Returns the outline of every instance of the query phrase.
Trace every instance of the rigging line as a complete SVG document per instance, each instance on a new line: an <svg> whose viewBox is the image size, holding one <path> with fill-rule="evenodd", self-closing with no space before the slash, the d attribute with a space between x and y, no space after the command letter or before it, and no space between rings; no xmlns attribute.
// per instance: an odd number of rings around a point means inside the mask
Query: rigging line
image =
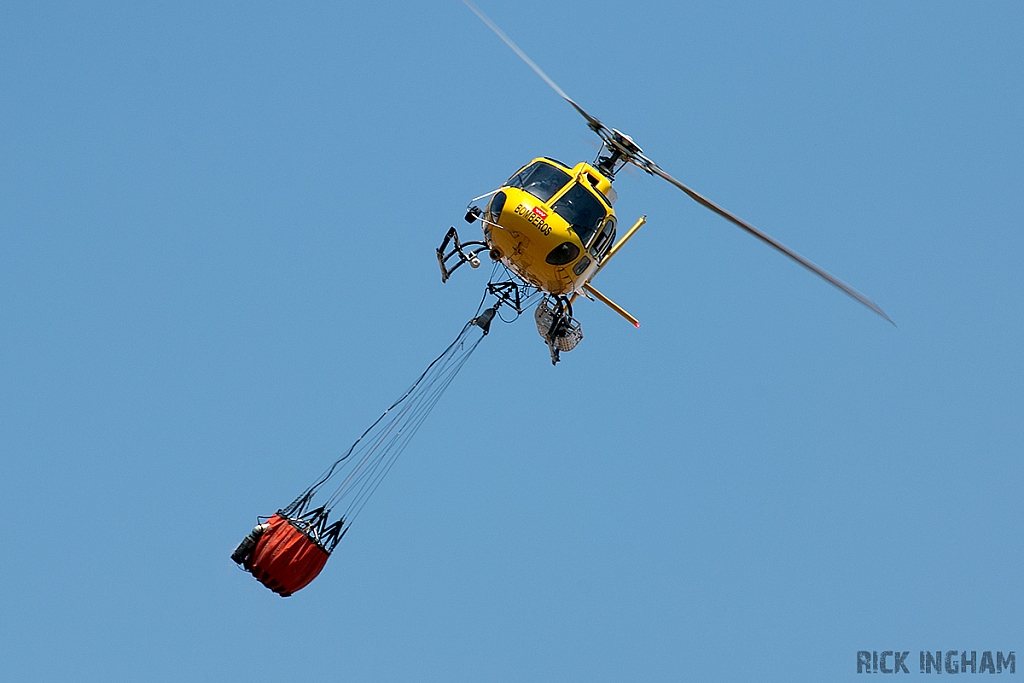
<svg viewBox="0 0 1024 683"><path fill-rule="evenodd" d="M354 498L358 499L362 493L374 479L381 464L395 448L401 448L404 441L408 440L408 432L412 424L421 418L422 393L414 396L415 404L409 409L409 417L405 417L402 421L401 427L387 437L386 441L380 447L377 456L367 469L362 470L348 491L355 491ZM433 386L432 383L424 386L424 391L429 391L429 386Z"/></svg>
<svg viewBox="0 0 1024 683"><path fill-rule="evenodd" d="M364 457L329 499L329 505L333 505L339 498L342 492L362 469L366 463L382 446L386 450L392 447L394 440L389 440L389 435L397 428L410 422L406 417L411 411L415 418L422 397L434 383L436 375L443 374L451 357L457 353L472 323L468 322L456 339L429 367L402 399L407 401L402 410L387 423L384 433L371 437L374 442ZM396 438L402 433L400 428ZM417 419L423 419L424 415ZM364 433L363 438L368 434Z"/></svg>
<svg viewBox="0 0 1024 683"><path fill-rule="evenodd" d="M468 359L482 337L469 349L462 348L439 367L437 376L432 378L424 385L422 394L416 396L416 402L403 428L393 435L381 451L379 457L359 478L358 492L350 506L350 510L375 489L393 462L404 449L421 426L455 376ZM380 466L388 462L383 471ZM367 487L372 488L367 495Z"/></svg>
<svg viewBox="0 0 1024 683"><path fill-rule="evenodd" d="M315 484L309 487L303 494L314 493L332 477L337 466L351 455L359 444L392 410L406 399L414 390L431 369L462 337L472 323L467 323L459 335L440 356L430 363L427 368L406 392L390 406L374 421L342 456L331 465Z"/></svg>
<svg viewBox="0 0 1024 683"><path fill-rule="evenodd" d="M392 441L370 469L364 471L365 480L348 509L361 508L366 499L371 495L397 458L404 450L455 376L468 359L479 340L469 349L463 349L462 353L450 359L451 364L441 369L440 376L434 378L429 387L426 386L424 395L420 397L415 412L408 420L407 426L398 434L393 437Z"/></svg>
<svg viewBox="0 0 1024 683"><path fill-rule="evenodd" d="M456 361L455 366L451 369L449 374L431 398L432 402L428 409L424 412L423 419L430 412L441 396L470 357L482 340L484 335L481 335ZM369 498L380 484L404 450L404 446L396 450L390 459L382 473L377 479L372 489L362 500L357 509L348 517L350 525L361 512ZM420 419L418 423L414 425L405 442L407 444L422 425L424 420Z"/></svg>
<svg viewBox="0 0 1024 683"><path fill-rule="evenodd" d="M359 473L361 469L366 463L381 447L381 445L392 431L399 425L401 418L409 411L410 407L408 404L396 417L389 425L386 432L378 437L375 437L376 441L368 451L329 499L327 504L331 506L336 502L351 480Z"/></svg>
<svg viewBox="0 0 1024 683"><path fill-rule="evenodd" d="M405 422L404 418L415 410L420 394L412 394L402 409L386 426L386 430L381 434L374 436L375 442L364 457L335 491L330 500L332 504L340 498L347 486L373 456L379 452L386 455L396 441L401 435L401 425ZM429 386L432 380L425 380L424 389ZM397 428L397 433L391 434Z"/></svg>
<svg viewBox="0 0 1024 683"><path fill-rule="evenodd" d="M381 483L397 460L407 447L422 425L423 419L420 423L412 426L400 437L396 438L394 447L382 452L380 456L366 472L366 478L359 490L347 507L345 517L351 522L368 501Z"/></svg>

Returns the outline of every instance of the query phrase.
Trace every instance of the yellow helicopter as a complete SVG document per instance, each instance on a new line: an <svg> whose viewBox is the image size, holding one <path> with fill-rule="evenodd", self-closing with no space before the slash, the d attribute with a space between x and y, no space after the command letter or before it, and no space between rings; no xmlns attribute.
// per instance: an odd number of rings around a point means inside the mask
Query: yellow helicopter
<svg viewBox="0 0 1024 683"><path fill-rule="evenodd" d="M486 250L490 258L504 266L514 276L505 282L490 282L487 289L499 300L481 321L485 331L499 306L508 305L521 314L528 292L544 293L535 313L538 330L550 348L552 364L559 362L559 352L572 350L582 338L581 326L572 316L572 303L581 295L601 301L638 328L640 321L595 288L591 281L647 220L642 216L616 242L616 220L613 204L618 196L612 186L616 173L629 163L672 184L694 200L815 273L892 324L882 309L866 296L781 243L684 185L657 166L629 136L606 126L585 111L550 79L510 38L470 0L462 2L587 121L588 127L601 138L602 145L595 162L568 166L547 157L537 158L513 174L501 187L469 202L466 222L482 221L484 240L460 241L456 228L450 228L436 254L444 282L463 262L479 268L479 254Z"/></svg>

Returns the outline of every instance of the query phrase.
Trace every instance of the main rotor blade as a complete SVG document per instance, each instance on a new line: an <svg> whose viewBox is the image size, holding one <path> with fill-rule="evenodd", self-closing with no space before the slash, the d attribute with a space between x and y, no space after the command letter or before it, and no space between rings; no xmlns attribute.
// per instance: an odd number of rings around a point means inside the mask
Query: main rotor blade
<svg viewBox="0 0 1024 683"><path fill-rule="evenodd" d="M549 77L487 16L469 0L462 0L465 5L472 11L538 75L560 96L579 112L587 121L590 128L596 132L604 127L600 121L590 115L576 103Z"/></svg>
<svg viewBox="0 0 1024 683"><path fill-rule="evenodd" d="M700 204L721 216L765 243L792 259L862 304L895 326L891 318L874 302L868 297L775 239L699 194L665 172L652 161L639 154L641 168L664 179L674 185Z"/></svg>
<svg viewBox="0 0 1024 683"><path fill-rule="evenodd" d="M461 0L472 11L538 75L560 96L583 116L592 130L599 134L604 142L621 154L624 161L634 164L649 173L659 176L674 185L696 201L795 261L870 309L890 323L895 324L883 310L869 298L841 280L763 232L699 194L665 172L642 153L629 138L604 126L599 120L589 114L574 101L523 52L497 25L469 0ZM623 136L628 141L628 145L621 144Z"/></svg>

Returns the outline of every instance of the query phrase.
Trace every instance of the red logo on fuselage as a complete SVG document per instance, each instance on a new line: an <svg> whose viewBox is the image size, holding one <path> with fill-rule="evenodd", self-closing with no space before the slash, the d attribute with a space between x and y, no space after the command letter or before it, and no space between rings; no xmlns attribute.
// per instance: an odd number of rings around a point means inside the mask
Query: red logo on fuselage
<svg viewBox="0 0 1024 683"><path fill-rule="evenodd" d="M533 213L543 220L546 219L548 214L541 208L535 205L532 209Z"/></svg>

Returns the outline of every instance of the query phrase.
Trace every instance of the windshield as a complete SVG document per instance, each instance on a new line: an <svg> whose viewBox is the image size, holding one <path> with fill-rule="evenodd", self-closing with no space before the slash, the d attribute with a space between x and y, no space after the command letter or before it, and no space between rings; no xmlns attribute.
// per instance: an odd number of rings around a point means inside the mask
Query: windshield
<svg viewBox="0 0 1024 683"><path fill-rule="evenodd" d="M587 245L604 220L606 213L605 209L594 195L580 184L575 184L552 207L561 217L567 221L583 243Z"/></svg>
<svg viewBox="0 0 1024 683"><path fill-rule="evenodd" d="M542 162L536 162L518 173L507 181L508 186L522 189L544 202L546 202L563 187L569 182L570 178L568 174L553 166Z"/></svg>

